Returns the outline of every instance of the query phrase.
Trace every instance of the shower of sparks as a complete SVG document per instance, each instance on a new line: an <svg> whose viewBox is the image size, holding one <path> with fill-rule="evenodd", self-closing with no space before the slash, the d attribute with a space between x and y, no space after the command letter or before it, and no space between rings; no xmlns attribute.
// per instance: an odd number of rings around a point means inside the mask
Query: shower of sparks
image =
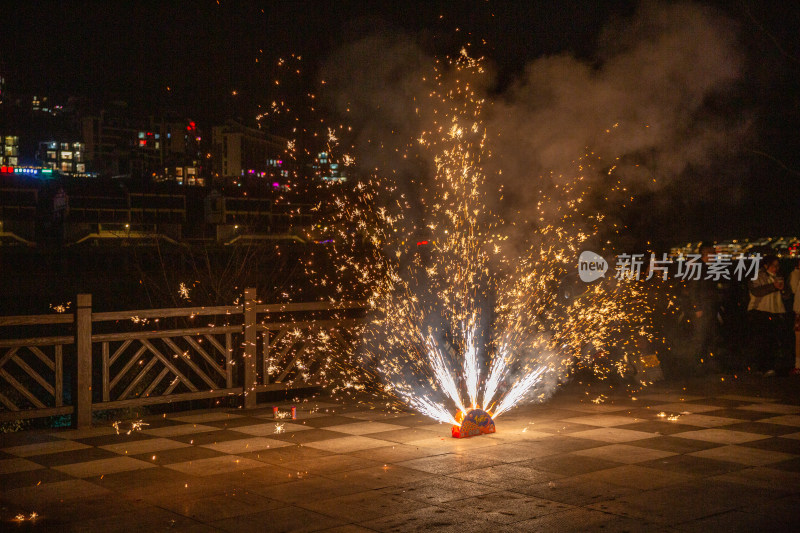
<svg viewBox="0 0 800 533"><path fill-rule="evenodd" d="M178 290L179 294L180 297L186 300L190 300L190 292L189 294L190 289L184 284L186 283L181 282Z"/></svg>
<svg viewBox="0 0 800 533"><path fill-rule="evenodd" d="M50 307L54 312L59 313L64 313L68 310L70 309L71 302L67 302L63 304L54 305L51 304Z"/></svg>
<svg viewBox="0 0 800 533"><path fill-rule="evenodd" d="M575 272L581 247L599 231L602 215L582 211L591 187L581 174L597 157L589 153L577 163L577 176L559 179L541 194L533 220L513 211L507 220L488 208L503 193L490 186L501 173L487 170L493 139L481 120L489 103L479 95L483 67L463 51L459 58L438 66L429 96L415 111L421 122L429 126L416 138L416 148L433 155L432 179L374 175L338 192L328 225L335 232L330 248L336 267L331 275L308 268L322 287L335 287L335 299L366 299L370 312L361 332L363 342L342 358L328 357L319 378L340 384L333 391L349 394L362 390L389 396L391 405L402 404L440 422L457 424L455 413L479 407L496 417L524 401L543 401L577 366L588 367L603 379L613 371L623 372L622 364L595 356L612 345L625 351L627 360L637 357L637 341L647 337L647 304L635 280L607 280L581 286L582 294L566 300L558 294L565 275ZM606 193L620 189L614 177L602 186ZM331 337L320 331L319 341L326 345Z"/></svg>

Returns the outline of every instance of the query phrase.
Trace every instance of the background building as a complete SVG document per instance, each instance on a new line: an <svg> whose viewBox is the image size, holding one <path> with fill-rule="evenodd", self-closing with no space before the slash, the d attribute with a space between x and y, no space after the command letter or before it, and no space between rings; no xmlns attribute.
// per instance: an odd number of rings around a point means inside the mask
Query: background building
<svg viewBox="0 0 800 533"><path fill-rule="evenodd" d="M67 175L78 176L87 176L87 167L84 159L85 151L85 144L78 142L45 141L47 142L40 142L37 157L43 167L53 169Z"/></svg>
<svg viewBox="0 0 800 533"><path fill-rule="evenodd" d="M248 127L235 121L229 120L225 125L214 127L212 131L212 149L213 173L215 178L226 179L239 179L248 177L259 178L269 178L284 165L282 158L288 143L287 139L274 135L268 134L258 129Z"/></svg>

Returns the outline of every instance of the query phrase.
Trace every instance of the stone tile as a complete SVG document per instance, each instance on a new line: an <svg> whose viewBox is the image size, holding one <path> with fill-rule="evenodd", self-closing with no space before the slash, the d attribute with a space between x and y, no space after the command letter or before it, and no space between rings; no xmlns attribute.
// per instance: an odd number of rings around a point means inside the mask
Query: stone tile
<svg viewBox="0 0 800 533"><path fill-rule="evenodd" d="M210 522L209 525L222 530L237 533L244 531L267 531L267 529L274 531L295 531L299 533L306 531L316 531L342 525L342 521L325 515L297 507L284 507L277 509L247 514Z"/></svg>
<svg viewBox="0 0 800 533"><path fill-rule="evenodd" d="M217 430L195 434L188 434L175 436L171 439L181 442L198 446L213 444L234 440L239 440L243 438L242 433L231 430Z"/></svg>
<svg viewBox="0 0 800 533"><path fill-rule="evenodd" d="M444 454L429 457L425 457L397 463L398 465L431 473L445 475L502 464L497 460L484 457L477 457L469 455L453 454Z"/></svg>
<svg viewBox="0 0 800 533"><path fill-rule="evenodd" d="M800 443L793 439L787 439L779 437L773 437L765 439L744 443L742 443L742 446L750 447L760 449L788 453L800 456Z"/></svg>
<svg viewBox="0 0 800 533"><path fill-rule="evenodd" d="M620 463L631 464L640 463L675 455L675 453L654 449L621 444L615 444L604 446L581 450L571 453L578 455Z"/></svg>
<svg viewBox="0 0 800 533"><path fill-rule="evenodd" d="M373 410L352 413L348 413L348 417L355 418L361 420L384 422L391 421L407 416L407 413L401 412L388 412L377 409Z"/></svg>
<svg viewBox="0 0 800 533"><path fill-rule="evenodd" d="M649 490L692 480L693 476L687 475L635 465L626 465L619 467L604 469L574 477L572 479L584 481L591 481L612 484L639 490Z"/></svg>
<svg viewBox="0 0 800 533"><path fill-rule="evenodd" d="M336 439L331 439L306 443L306 446L336 453L347 453L355 451L386 446L387 442L379 439L361 436L350 436Z"/></svg>
<svg viewBox="0 0 800 533"><path fill-rule="evenodd" d="M710 531L719 531L748 533L754 531L797 531L800 526L800 520L792 519L784 519L770 515L764 516L738 510L731 510L715 515L695 520L679 525L680 531L688 532L706 533Z"/></svg>
<svg viewBox="0 0 800 533"><path fill-rule="evenodd" d="M536 439L516 441L512 444L525 447L536 452L541 456L559 454L608 444L603 441L580 438L569 435L554 435L546 439Z"/></svg>
<svg viewBox="0 0 800 533"><path fill-rule="evenodd" d="M800 492L800 472L787 471L774 467L777 465L771 465L768 467L756 467L740 469L713 477L711 481L718 482L720 481L745 485L766 489L778 489L795 493Z"/></svg>
<svg viewBox="0 0 800 533"><path fill-rule="evenodd" d="M794 433L790 433L781 435L783 438L787 438L796 440L800 440L800 432L792 432Z"/></svg>
<svg viewBox="0 0 800 533"><path fill-rule="evenodd" d="M342 438L342 433L323 429L311 428L306 428L310 431L295 431L288 429L282 433L271 435L270 438L286 441L292 444L300 445L327 440Z"/></svg>
<svg viewBox="0 0 800 533"><path fill-rule="evenodd" d="M766 423L758 421L748 421L728 426L724 428L736 431L742 431L750 433L785 437L790 434L796 429L791 426Z"/></svg>
<svg viewBox="0 0 800 533"><path fill-rule="evenodd" d="M462 479L455 480L450 477L437 475L405 485L384 489L388 492L430 505L440 504L448 501L487 494L500 490L495 487Z"/></svg>
<svg viewBox="0 0 800 533"><path fill-rule="evenodd" d="M633 493L623 497L618 500L589 506L593 509L629 517L658 522L667 525L675 525L717 514L740 507L753 505L775 497L776 493L753 488L749 491L743 491L741 487L735 484L723 482L709 483L707 479L679 484L650 491Z"/></svg>
<svg viewBox="0 0 800 533"><path fill-rule="evenodd" d="M374 434L384 432L389 432L400 429L406 431L412 431L395 424L371 421L343 424L331 427L331 430L352 435L359 435Z"/></svg>
<svg viewBox="0 0 800 533"><path fill-rule="evenodd" d="M717 397L710 397L708 398L701 398L697 400L690 400L689 403L700 403L708 405L714 405L720 408L735 408L742 405L747 405L754 402L747 400L738 400L729 398Z"/></svg>
<svg viewBox="0 0 800 533"><path fill-rule="evenodd" d="M366 467L377 466L382 466L383 464L376 461L355 457L348 455L335 454L280 463L280 466L292 470L299 470L314 475L322 475L334 473L361 469Z"/></svg>
<svg viewBox="0 0 800 533"><path fill-rule="evenodd" d="M189 446L187 447L164 450L155 453L151 452L130 456L150 463L164 466L165 465L215 457L224 455L220 452L203 447Z"/></svg>
<svg viewBox="0 0 800 533"><path fill-rule="evenodd" d="M103 446L151 439L153 437L140 430L136 430L127 435L127 431L123 431L119 434L103 435L83 438L76 441L86 445L98 447Z"/></svg>
<svg viewBox="0 0 800 533"><path fill-rule="evenodd" d="M407 513L419 507L419 503L395 494L374 490L367 491L320 500L310 500L299 505L304 508L348 522L365 521L400 513Z"/></svg>
<svg viewBox="0 0 800 533"><path fill-rule="evenodd" d="M710 411L703 414L706 416L712 416L716 417L737 419L741 421L749 421L758 420L770 416L774 416L774 414L765 413L756 411L739 409L737 408L730 408L728 409L722 409L715 411Z"/></svg>
<svg viewBox="0 0 800 533"><path fill-rule="evenodd" d="M421 415L415 414L410 415L406 414L406 415L398 417L392 420L392 424L394 424L405 427L414 427L430 425L433 421L429 418Z"/></svg>
<svg viewBox="0 0 800 533"><path fill-rule="evenodd" d="M471 455L500 461L504 463L512 463L534 459L542 456L542 452L534 447L513 443L504 443L497 446L479 449L471 452Z"/></svg>
<svg viewBox="0 0 800 533"><path fill-rule="evenodd" d="M150 506L145 509L128 510L120 509L115 509L110 513L101 508L88 512L86 517L70 524L68 531L93 533L100 531L104 533L130 533L133 527L137 531L178 531L188 533L212 533L217 530L194 521L178 514L154 506Z"/></svg>
<svg viewBox="0 0 800 533"><path fill-rule="evenodd" d="M85 449L89 448L88 445L69 440L60 439L50 441L14 446L1 449L4 452L19 457L30 457L39 455L59 453L76 450Z"/></svg>
<svg viewBox="0 0 800 533"><path fill-rule="evenodd" d="M221 429L237 429L243 427L263 424L265 422L262 418L243 416L239 416L239 417L220 420L203 422L203 424Z"/></svg>
<svg viewBox="0 0 800 533"><path fill-rule="evenodd" d="M361 422L361 420L344 416L336 415L329 415L310 419L303 421L306 426L317 428L326 428L339 425Z"/></svg>
<svg viewBox="0 0 800 533"><path fill-rule="evenodd" d="M321 530L325 533L374 533L374 530L365 528L354 524L349 524L347 525L339 526L323 530Z"/></svg>
<svg viewBox="0 0 800 533"><path fill-rule="evenodd" d="M0 475L0 494L6 491L13 489L75 479L73 477L61 472L51 469L43 469L21 471Z"/></svg>
<svg viewBox="0 0 800 533"><path fill-rule="evenodd" d="M291 433L294 432L313 429L310 427L298 424L289 424L285 422L269 422L232 428L232 431L254 436L260 436L264 437L278 435L287 432Z"/></svg>
<svg viewBox="0 0 800 533"><path fill-rule="evenodd" d="M224 455L222 456L166 465L167 468L191 475L198 476L206 476L224 473L238 472L249 469L263 467L264 463L255 460L239 457L235 455Z"/></svg>
<svg viewBox="0 0 800 533"><path fill-rule="evenodd" d="M110 491L87 481L79 479L74 479L48 483L44 483L40 485L8 490L4 490L4 499L22 505L31 505L35 509L36 505L51 501L68 501L86 499L97 496L109 494Z"/></svg>
<svg viewBox="0 0 800 533"><path fill-rule="evenodd" d="M127 471L86 478L86 480L102 487L121 494L126 498L136 499L155 490L161 491L172 488L177 492L177 487L182 487L189 481L195 481L193 478L165 468L151 468Z"/></svg>
<svg viewBox="0 0 800 533"><path fill-rule="evenodd" d="M255 452L240 454L239 455L264 462L264 463L281 466L285 464L301 461L311 460L334 455L333 453L300 445L292 445L287 447L277 448L272 448Z"/></svg>
<svg viewBox="0 0 800 533"><path fill-rule="evenodd" d="M589 430L581 431L570 434L573 437L583 438L598 441L617 443L634 441L653 437L654 434L645 432L630 430L615 428L597 428Z"/></svg>
<svg viewBox="0 0 800 533"><path fill-rule="evenodd" d="M562 475L548 471L538 470L527 466L523 466L519 463L504 463L497 465L469 470L462 472L451 474L452 478L484 484L493 487L514 487L518 486L520 481L530 484L549 481L563 477ZM460 483L456 481L456 486Z"/></svg>
<svg viewBox="0 0 800 533"><path fill-rule="evenodd" d="M679 414L683 415L694 414L699 414L710 411L715 411L720 409L720 407L716 405L707 405L691 403L678 402L670 403L654 405L651 408L652 416L657 417L658 413L663 412L670 414Z"/></svg>
<svg viewBox="0 0 800 533"><path fill-rule="evenodd" d="M560 434L569 434L594 429L598 427L587 424L580 424L572 422L567 422L560 420L550 420L543 422L537 422L531 425L529 431L533 430L539 433Z"/></svg>
<svg viewBox="0 0 800 533"><path fill-rule="evenodd" d="M615 414L600 414L596 415L584 416L564 419L565 422L594 426L607 427L611 427L620 426L633 423L638 421L638 419L634 417L622 416Z"/></svg>
<svg viewBox="0 0 800 533"><path fill-rule="evenodd" d="M783 404L768 402L763 402L750 405L741 406L737 409L769 414L771 413L780 414L800 414L800 406Z"/></svg>
<svg viewBox="0 0 800 533"><path fill-rule="evenodd" d="M271 499L293 504L301 504L308 501L318 500L361 492L368 489L356 483L343 483L339 480L330 479L326 477L311 477L277 485L266 485L250 487L251 491Z"/></svg>
<svg viewBox="0 0 800 533"><path fill-rule="evenodd" d="M129 457L115 457L53 467L54 469L78 478L84 478L127 471L155 467L152 464Z"/></svg>
<svg viewBox="0 0 800 533"><path fill-rule="evenodd" d="M760 466L795 458L796 456L784 453L762 450L741 446L730 445L694 452L690 455L754 466Z"/></svg>
<svg viewBox="0 0 800 533"><path fill-rule="evenodd" d="M722 444L736 444L769 438L768 436L757 434L716 428L714 429L708 429L685 432L675 435L678 438L699 440L707 442L712 442Z"/></svg>
<svg viewBox="0 0 800 533"><path fill-rule="evenodd" d="M356 457L376 461L380 463L397 463L413 459L430 456L435 453L428 449L410 445L396 443L392 445L353 452L349 455ZM480 450L475 453L480 454Z"/></svg>
<svg viewBox="0 0 800 533"><path fill-rule="evenodd" d="M100 448L109 451L123 455L134 455L146 453L158 452L165 450L187 447L191 445L185 443L163 438L153 438L151 439L141 440L129 442L100 446Z"/></svg>
<svg viewBox="0 0 800 533"><path fill-rule="evenodd" d="M692 402L700 400L707 400L702 396L693 395L677 392L660 392L658 393L654 392L652 393L648 393L638 396L641 400L666 403L685 402Z"/></svg>
<svg viewBox="0 0 800 533"><path fill-rule="evenodd" d="M557 479L546 482L516 487L515 492L526 494L553 501L560 502L575 506L582 506L615 499L634 492L634 489L597 481L588 480L577 477L568 477L561 479Z"/></svg>
<svg viewBox="0 0 800 533"><path fill-rule="evenodd" d="M3 453L1 449L22 445L48 442L60 440L50 431L25 430L13 432L5 433L0 433L0 453Z"/></svg>
<svg viewBox="0 0 800 533"><path fill-rule="evenodd" d="M289 446L293 445L284 441L260 437L253 437L238 440L228 440L211 444L201 445L200 447L211 449L220 452L230 454L237 454Z"/></svg>
<svg viewBox="0 0 800 533"><path fill-rule="evenodd" d="M166 426L158 428L148 429L143 430L143 433L151 436L160 437L172 437L218 431L216 427L196 424L179 424L181 425Z"/></svg>
<svg viewBox="0 0 800 533"><path fill-rule="evenodd" d="M644 462L639 464L640 466L693 476L707 477L745 468L745 466L740 464L695 456L691 455L673 455L665 458Z"/></svg>
<svg viewBox="0 0 800 533"><path fill-rule="evenodd" d="M396 533L426 532L445 533L464 533L494 531L500 532L499 525L481 517L472 517L468 520L464 520L451 510L436 506L418 508L409 512L384 517L360 523L369 530Z"/></svg>
<svg viewBox="0 0 800 533"><path fill-rule="evenodd" d="M677 453L687 453L720 446L720 444L696 440L684 439L674 436L660 436L652 438L630 442L629 445L656 449Z"/></svg>
<svg viewBox="0 0 800 533"><path fill-rule="evenodd" d="M499 523L511 523L529 519L564 510L570 507L566 504L537 497L510 492L495 492L474 497L444 502L443 505L451 509L460 517L473 516Z"/></svg>
<svg viewBox="0 0 800 533"><path fill-rule="evenodd" d="M645 432L657 435L671 435L687 431L703 429L702 427L683 424L677 421L671 421L664 419L658 419L650 421L645 421L619 426L618 428Z"/></svg>
<svg viewBox="0 0 800 533"><path fill-rule="evenodd" d="M600 458L577 455L571 453L543 457L516 464L527 466L539 470L556 473L566 476L578 475L603 469L618 467L621 463Z"/></svg>
<svg viewBox="0 0 800 533"><path fill-rule="evenodd" d="M686 415L681 415L678 421L682 424L707 428L719 427L739 423L743 420L740 419L715 416L711 416L703 414L690 414Z"/></svg>
<svg viewBox="0 0 800 533"><path fill-rule="evenodd" d="M796 458L786 460L770 465L773 468L783 470L785 471L800 472L800 458L794 457Z"/></svg>
<svg viewBox="0 0 800 533"><path fill-rule="evenodd" d="M197 498L188 498L175 501L165 501L159 506L176 513L204 523L275 509L286 506L286 504L249 492L241 491Z"/></svg>
<svg viewBox="0 0 800 533"><path fill-rule="evenodd" d="M422 471L397 465L390 465L389 464L354 470L342 471L325 474L326 477L345 483L352 483L356 485L371 489L379 489L393 486L404 485L429 478L432 474Z"/></svg>
<svg viewBox="0 0 800 533"><path fill-rule="evenodd" d="M81 429L65 430L61 430L51 433L52 436L64 439L82 439L101 436L113 435L117 435L117 430L109 425L107 426L103 426Z"/></svg>
<svg viewBox="0 0 800 533"><path fill-rule="evenodd" d="M785 425L795 427L800 427L800 415L782 415L780 416L765 418L760 421L767 423Z"/></svg>
<svg viewBox="0 0 800 533"><path fill-rule="evenodd" d="M397 427L394 429L371 433L370 437L390 442L403 443L411 443L417 441L446 437L451 438L450 429L448 428L446 433L427 430L419 427L409 428L403 428Z"/></svg>
<svg viewBox="0 0 800 533"><path fill-rule="evenodd" d="M58 466L97 460L119 457L118 454L104 450L92 447L70 451L34 456L29 457L29 460L50 468Z"/></svg>
<svg viewBox="0 0 800 533"><path fill-rule="evenodd" d="M171 416L169 419L186 423L195 424L202 424L206 422L213 422L233 420L234 419L243 417L243 415L217 411L205 413L188 415Z"/></svg>
<svg viewBox="0 0 800 533"><path fill-rule="evenodd" d="M773 398L745 395L732 394L728 395L722 395L718 398L738 401L747 403L775 402L779 400L777 398Z"/></svg>
<svg viewBox="0 0 800 533"><path fill-rule="evenodd" d="M607 533L620 532L633 533L641 531L654 531L654 524L642 520L627 518L585 508L571 508L566 510L537 517L533 519L518 522L513 525L518 532L543 531L555 531L562 533L596 531L602 531Z"/></svg>
<svg viewBox="0 0 800 533"><path fill-rule="evenodd" d="M0 460L0 475L22 472L44 468L44 466L29 460L21 458L11 458L9 459L4 459Z"/></svg>

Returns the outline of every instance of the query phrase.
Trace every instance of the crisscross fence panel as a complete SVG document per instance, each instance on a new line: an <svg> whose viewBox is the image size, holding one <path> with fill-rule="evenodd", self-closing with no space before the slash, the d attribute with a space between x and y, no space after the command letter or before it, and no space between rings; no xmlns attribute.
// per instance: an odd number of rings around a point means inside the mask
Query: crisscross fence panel
<svg viewBox="0 0 800 533"><path fill-rule="evenodd" d="M258 392L325 386L326 361L350 352L358 338L353 332L363 318L364 306L362 302L262 304L257 301L254 289L246 289L244 304L231 306L153 309L91 313L91 295L79 295L73 314L0 317L0 421L73 413L73 424L79 427L91 425L91 412L96 411L239 395L245 407L255 407ZM24 328L30 326L49 331L60 328L63 334L40 337L25 336Z"/></svg>
<svg viewBox="0 0 800 533"><path fill-rule="evenodd" d="M72 398L64 383L72 376L69 370L75 357L72 314L57 314L56 315L0 317L0 420L10 420L69 414L73 412ZM29 332L34 329L46 335L32 337ZM65 377L65 360L68 371Z"/></svg>

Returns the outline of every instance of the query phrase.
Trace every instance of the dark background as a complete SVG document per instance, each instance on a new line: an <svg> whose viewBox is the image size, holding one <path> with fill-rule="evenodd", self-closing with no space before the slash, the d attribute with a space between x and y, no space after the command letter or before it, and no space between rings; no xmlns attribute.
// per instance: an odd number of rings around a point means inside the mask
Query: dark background
<svg viewBox="0 0 800 533"><path fill-rule="evenodd" d="M319 68L337 48L375 31L398 31L411 35L430 55L453 55L464 43L472 44L473 55L487 55L498 71L496 91L501 91L533 58L565 51L589 60L595 57L598 37L604 26L634 14L639 2L459 2L427 1L386 2L320 1L245 2L201 0L149 2L19 2L0 14L0 74L6 78L8 93L48 95L53 101L80 94L100 103L120 98L136 109L174 111L208 125L235 116L252 117L276 98L286 98L286 88L276 88L277 59L292 53L302 55L302 74L295 93L316 88ZM714 171L735 177L741 198L737 209L717 208L713 200L694 201L679 190L660 191L674 202L678 225L650 219L637 227L661 242L706 238L717 239L800 233L800 149L800 96L798 74L800 70L800 7L795 3L741 0L707 2L738 24L740 45L746 57L745 77L725 112L753 114L755 135L737 156L720 164ZM631 223L647 213L647 197L642 197L642 208L630 210Z"/></svg>

